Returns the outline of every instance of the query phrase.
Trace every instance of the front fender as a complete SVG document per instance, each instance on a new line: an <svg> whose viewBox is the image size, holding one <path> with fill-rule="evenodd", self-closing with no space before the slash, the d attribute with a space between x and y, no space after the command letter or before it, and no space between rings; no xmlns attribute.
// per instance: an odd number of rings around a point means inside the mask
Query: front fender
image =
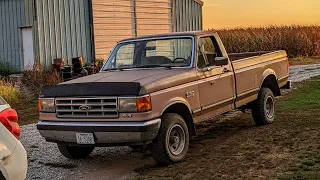
<svg viewBox="0 0 320 180"><path fill-rule="evenodd" d="M175 104L179 104L179 103L183 104L187 106L189 110L189 113L192 114L191 107L187 100L181 97L173 97L175 98L171 98L168 102L168 105L165 106L161 113L162 116L166 109L167 109L171 106Z"/></svg>

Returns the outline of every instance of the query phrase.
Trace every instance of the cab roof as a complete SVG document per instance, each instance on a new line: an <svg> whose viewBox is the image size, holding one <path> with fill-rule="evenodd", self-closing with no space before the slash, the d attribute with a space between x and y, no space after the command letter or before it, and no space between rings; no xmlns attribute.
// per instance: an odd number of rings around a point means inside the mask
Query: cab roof
<svg viewBox="0 0 320 180"><path fill-rule="evenodd" d="M119 41L119 43L129 41L139 40L143 39L156 38L166 37L181 36L194 36L192 37L198 36L207 35L215 33L216 32L210 31L189 31L187 32L176 32L163 34L159 34L153 35L143 36L131 38L129 38Z"/></svg>

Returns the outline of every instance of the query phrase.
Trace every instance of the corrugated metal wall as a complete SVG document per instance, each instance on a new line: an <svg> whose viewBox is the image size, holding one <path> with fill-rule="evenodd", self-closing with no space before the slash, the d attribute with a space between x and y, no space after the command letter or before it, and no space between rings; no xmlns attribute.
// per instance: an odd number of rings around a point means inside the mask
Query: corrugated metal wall
<svg viewBox="0 0 320 180"><path fill-rule="evenodd" d="M19 27L25 26L24 17L25 17L24 0L0 0L0 62L9 63L17 70L22 70L22 66L21 43L21 33Z"/></svg>
<svg viewBox="0 0 320 180"><path fill-rule="evenodd" d="M202 3L198 0L95 0L0 0L0 62L9 62L12 66L18 70L23 70L23 67L21 27L33 27L34 49L35 58L41 62L46 67L50 67L53 59L58 58L64 58L70 62L73 57L83 56L84 60L88 62L93 62L91 31L91 15L89 2L92 1L92 10L94 29L95 51L96 58L101 58L105 59L108 55L111 49L119 40L130 37L178 31L202 30Z"/></svg>
<svg viewBox="0 0 320 180"><path fill-rule="evenodd" d="M201 30L203 29L202 18L202 8L203 4L202 1L196 0L173 0L173 8L174 30L175 32L190 31L196 31Z"/></svg>
<svg viewBox="0 0 320 180"><path fill-rule="evenodd" d="M39 42L38 57L44 66L50 67L54 58L64 58L70 64L72 58L82 56L85 62L92 62L92 47L91 40L90 19L89 4L88 0L37 0L36 3L37 14L38 42Z"/></svg>

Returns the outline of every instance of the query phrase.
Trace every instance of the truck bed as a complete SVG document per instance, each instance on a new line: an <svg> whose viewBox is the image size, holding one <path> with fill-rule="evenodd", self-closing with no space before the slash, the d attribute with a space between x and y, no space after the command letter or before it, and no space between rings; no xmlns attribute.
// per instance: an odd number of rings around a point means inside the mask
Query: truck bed
<svg viewBox="0 0 320 180"><path fill-rule="evenodd" d="M232 63L234 70L236 82L236 90L238 99L236 103L236 107L239 107L252 101L256 99L260 86L261 88L260 80L267 76L266 72L272 74L277 74L277 77L274 77L277 82L278 80L279 86L283 85L283 81L285 83L288 77L287 62L287 55L285 51L281 50L279 51L265 52L253 52L243 53L229 54L229 58L232 59Z"/></svg>
<svg viewBox="0 0 320 180"><path fill-rule="evenodd" d="M269 53L273 52L271 51L258 51L256 52L252 52L236 53L232 53L228 54L229 57L231 61L235 61L251 57L259 56Z"/></svg>

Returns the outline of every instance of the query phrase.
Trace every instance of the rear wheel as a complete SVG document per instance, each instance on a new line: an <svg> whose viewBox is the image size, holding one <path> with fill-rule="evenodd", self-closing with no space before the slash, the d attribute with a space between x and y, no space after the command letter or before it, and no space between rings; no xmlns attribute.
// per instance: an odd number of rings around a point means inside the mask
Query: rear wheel
<svg viewBox="0 0 320 180"><path fill-rule="evenodd" d="M92 152L94 149L94 147L88 147L70 146L58 144L58 148L61 154L67 158L74 159L84 159L88 157Z"/></svg>
<svg viewBox="0 0 320 180"><path fill-rule="evenodd" d="M262 88L259 93L258 96L257 100L253 103L252 108L252 115L254 120L256 124L260 126L267 125L273 123L275 116L275 98L272 91L268 88Z"/></svg>
<svg viewBox="0 0 320 180"><path fill-rule="evenodd" d="M152 144L152 156L155 161L160 165L167 165L183 161L185 159L189 146L189 135L188 128L184 120L180 115L172 113L167 114L163 115L160 129L157 135Z"/></svg>

